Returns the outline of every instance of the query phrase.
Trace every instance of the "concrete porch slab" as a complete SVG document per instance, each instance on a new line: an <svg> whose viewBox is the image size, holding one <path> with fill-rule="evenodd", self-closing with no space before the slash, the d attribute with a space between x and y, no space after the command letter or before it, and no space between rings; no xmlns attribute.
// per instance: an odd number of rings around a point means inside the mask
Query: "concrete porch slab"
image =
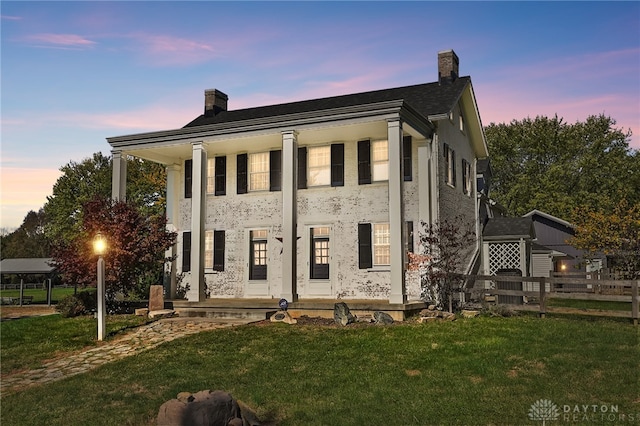
<svg viewBox="0 0 640 426"><path fill-rule="evenodd" d="M242 298L213 298L198 302L192 302L185 300L178 300L168 301L179 316L184 317L232 318L240 318L260 320L269 319L272 314L279 310L278 299ZM409 317L418 313L428 306L422 301L413 301L401 304L393 304L383 300L337 299L299 299L298 301L289 303L288 312L294 319L302 316L332 318L335 303L343 302L347 304L351 312L359 317L372 316L374 312L379 311L387 313L396 321L404 321Z"/></svg>

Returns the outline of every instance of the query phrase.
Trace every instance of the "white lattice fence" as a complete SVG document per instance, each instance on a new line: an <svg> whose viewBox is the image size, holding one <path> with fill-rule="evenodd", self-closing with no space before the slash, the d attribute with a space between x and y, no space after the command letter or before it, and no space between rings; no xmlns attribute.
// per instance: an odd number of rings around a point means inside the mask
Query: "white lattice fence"
<svg viewBox="0 0 640 426"><path fill-rule="evenodd" d="M520 269L521 265L520 258L520 246L518 242L504 242L500 243L493 243L489 244L489 275L495 275L499 269Z"/></svg>

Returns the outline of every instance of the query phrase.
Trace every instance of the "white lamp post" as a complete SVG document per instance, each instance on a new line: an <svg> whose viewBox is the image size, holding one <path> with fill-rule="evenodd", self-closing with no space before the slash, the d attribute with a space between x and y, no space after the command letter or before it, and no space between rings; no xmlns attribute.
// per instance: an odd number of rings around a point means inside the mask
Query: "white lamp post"
<svg viewBox="0 0 640 426"><path fill-rule="evenodd" d="M98 324L97 337L98 341L104 340L106 327L105 326L105 264L102 255L106 252L107 246L105 237L99 232L94 239L93 245L95 253L99 256L97 263L97 306Z"/></svg>

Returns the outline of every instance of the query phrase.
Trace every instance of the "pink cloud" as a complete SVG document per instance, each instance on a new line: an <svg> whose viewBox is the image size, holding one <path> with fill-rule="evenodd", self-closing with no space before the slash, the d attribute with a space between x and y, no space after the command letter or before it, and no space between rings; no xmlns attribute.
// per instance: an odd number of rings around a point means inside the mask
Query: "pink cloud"
<svg viewBox="0 0 640 426"><path fill-rule="evenodd" d="M38 43L39 47L76 48L85 48L94 46L97 43L82 36L74 34L63 34L43 33L41 34L35 34L27 37L27 41Z"/></svg>
<svg viewBox="0 0 640 426"><path fill-rule="evenodd" d="M54 169L16 168L3 166L0 172L1 179L0 186L2 197L0 220L0 227L7 228L16 228L20 226L29 210L37 211L45 204L47 196L52 194L53 185L61 175L61 171ZM15 186L15 182L21 183Z"/></svg>

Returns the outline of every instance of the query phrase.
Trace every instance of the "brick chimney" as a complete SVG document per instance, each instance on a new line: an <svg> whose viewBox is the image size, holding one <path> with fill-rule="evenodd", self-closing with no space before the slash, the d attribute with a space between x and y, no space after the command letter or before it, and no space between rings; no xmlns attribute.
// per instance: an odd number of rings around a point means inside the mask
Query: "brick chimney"
<svg viewBox="0 0 640 426"><path fill-rule="evenodd" d="M438 82L441 84L446 82L450 83L454 81L459 75L459 58L453 50L447 50L438 52Z"/></svg>
<svg viewBox="0 0 640 426"><path fill-rule="evenodd" d="M205 116L211 117L216 115L222 111L227 111L228 96L224 93L216 89L206 89L205 92L205 105L204 112Z"/></svg>

